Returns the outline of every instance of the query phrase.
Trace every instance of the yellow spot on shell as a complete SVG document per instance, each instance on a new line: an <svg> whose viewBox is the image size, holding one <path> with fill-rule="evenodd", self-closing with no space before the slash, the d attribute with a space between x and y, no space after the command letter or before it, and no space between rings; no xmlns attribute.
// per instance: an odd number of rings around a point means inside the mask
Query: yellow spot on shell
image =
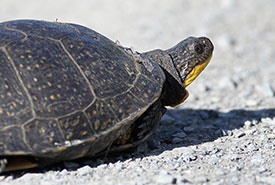
<svg viewBox="0 0 275 185"><path fill-rule="evenodd" d="M19 67L22 68L25 66L23 64L19 64Z"/></svg>
<svg viewBox="0 0 275 185"><path fill-rule="evenodd" d="M34 77L33 79L36 83L38 80L38 79Z"/></svg>
<svg viewBox="0 0 275 185"><path fill-rule="evenodd" d="M20 58L23 59L26 57L23 55L21 55Z"/></svg>
<svg viewBox="0 0 275 185"><path fill-rule="evenodd" d="M15 107L18 105L14 102L12 102L12 105Z"/></svg>
<svg viewBox="0 0 275 185"><path fill-rule="evenodd" d="M147 93L145 93L142 95L146 98L148 98L148 97Z"/></svg>
<svg viewBox="0 0 275 185"><path fill-rule="evenodd" d="M27 66L27 70L31 70L31 67L29 66Z"/></svg>
<svg viewBox="0 0 275 185"><path fill-rule="evenodd" d="M64 125L65 128L68 128L70 126L69 123L70 122L65 122Z"/></svg>
<svg viewBox="0 0 275 185"><path fill-rule="evenodd" d="M31 85L29 84L25 85L28 87L26 88L31 88Z"/></svg>
<svg viewBox="0 0 275 185"><path fill-rule="evenodd" d="M108 121L103 122L101 126L101 129L105 129L107 126L110 120L106 120Z"/></svg>
<svg viewBox="0 0 275 185"><path fill-rule="evenodd" d="M47 75L48 77L52 77L52 73L48 73Z"/></svg>
<svg viewBox="0 0 275 185"><path fill-rule="evenodd" d="M3 112L3 109L1 107L0 109L0 114L4 113Z"/></svg>
<svg viewBox="0 0 275 185"><path fill-rule="evenodd" d="M38 68L40 67L39 64L35 64L35 67Z"/></svg>
<svg viewBox="0 0 275 185"><path fill-rule="evenodd" d="M8 91L7 96L11 97L11 93L9 92Z"/></svg>
<svg viewBox="0 0 275 185"><path fill-rule="evenodd" d="M86 131L82 131L81 130L80 135L85 136L83 135L87 135L88 132Z"/></svg>
<svg viewBox="0 0 275 185"><path fill-rule="evenodd" d="M10 87L6 84L4 85L6 89L7 88Z"/></svg>
<svg viewBox="0 0 275 185"><path fill-rule="evenodd" d="M100 121L98 120L96 120L94 124L95 129L96 131L99 127Z"/></svg>
<svg viewBox="0 0 275 185"><path fill-rule="evenodd" d="M39 130L40 135L41 134L45 133L45 128L41 127Z"/></svg>
<svg viewBox="0 0 275 185"><path fill-rule="evenodd" d="M66 139L70 139L73 135L73 134L74 133L70 132L66 135Z"/></svg>
<svg viewBox="0 0 275 185"><path fill-rule="evenodd" d="M31 59L32 57L32 55L27 55L29 56L27 57Z"/></svg>
<svg viewBox="0 0 275 185"><path fill-rule="evenodd" d="M30 53L32 51L29 49L24 50L28 53Z"/></svg>
<svg viewBox="0 0 275 185"><path fill-rule="evenodd" d="M26 125L25 130L27 132L31 131L30 130L30 125Z"/></svg>
<svg viewBox="0 0 275 185"><path fill-rule="evenodd" d="M118 112L121 113L123 112L123 109L121 108L119 108Z"/></svg>
<svg viewBox="0 0 275 185"><path fill-rule="evenodd" d="M49 140L50 143L54 142L53 141L53 137L50 137Z"/></svg>
<svg viewBox="0 0 275 185"><path fill-rule="evenodd" d="M57 86L60 90L62 87L59 83Z"/></svg>
<svg viewBox="0 0 275 185"><path fill-rule="evenodd" d="M48 86L52 86L51 82L47 82Z"/></svg>
<svg viewBox="0 0 275 185"><path fill-rule="evenodd" d="M78 119L71 125L73 126L77 126L79 123L79 119Z"/></svg>
<svg viewBox="0 0 275 185"><path fill-rule="evenodd" d="M51 95L50 98L51 100L55 100L55 96L53 95Z"/></svg>

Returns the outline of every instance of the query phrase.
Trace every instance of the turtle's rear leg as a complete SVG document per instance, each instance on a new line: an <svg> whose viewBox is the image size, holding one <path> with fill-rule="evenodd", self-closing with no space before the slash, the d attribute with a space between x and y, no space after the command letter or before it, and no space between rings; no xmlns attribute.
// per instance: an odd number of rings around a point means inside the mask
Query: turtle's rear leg
<svg viewBox="0 0 275 185"><path fill-rule="evenodd" d="M0 173L2 173L6 167L6 166L8 162L8 160L4 158L2 159L0 159Z"/></svg>
<svg viewBox="0 0 275 185"><path fill-rule="evenodd" d="M35 160L33 157L17 156L13 156L15 157L9 157L0 159L0 173L12 171L28 169L36 167L39 165Z"/></svg>

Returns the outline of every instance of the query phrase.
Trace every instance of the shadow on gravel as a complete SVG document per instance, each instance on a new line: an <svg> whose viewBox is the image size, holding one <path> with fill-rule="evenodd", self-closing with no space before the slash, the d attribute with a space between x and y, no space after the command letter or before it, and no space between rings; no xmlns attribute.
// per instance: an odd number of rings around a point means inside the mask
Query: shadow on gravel
<svg viewBox="0 0 275 185"><path fill-rule="evenodd" d="M171 141L172 148L177 147L183 146L197 145L206 142L210 142L215 140L220 137L227 135L231 135L233 130L238 129L246 125L251 127L257 125L262 119L267 118L271 118L275 117L275 108L270 109L250 110L238 109L232 110L228 112L220 112L215 110L191 109L173 110L169 110L167 114L177 118L176 122L170 125L166 124L162 124L156 135L152 137L159 137L160 140L163 140L168 142ZM182 132L186 134L186 136L181 138L182 141L174 139L185 134L178 134ZM172 133L177 132L179 133Z"/></svg>
<svg viewBox="0 0 275 185"><path fill-rule="evenodd" d="M213 141L220 137L227 135L231 135L232 131L240 128L247 124L247 125L252 127L260 122L264 118L271 118L275 117L275 108L273 109L250 110L238 109L232 110L228 112L220 112L215 110L191 109L180 109L168 110L166 114L171 117L175 118L177 119L168 121L163 119L155 134L147 141L136 148L118 153L112 154L109 153L105 156L94 158L85 158L53 165L48 167L14 172L4 173L6 177L11 176L14 178L18 178L27 173L45 173L48 171L60 171L64 170L71 171L76 170L86 165L92 167L96 167L102 164L114 163L118 161L132 160L149 156L157 155L165 151L180 147L185 147Z"/></svg>

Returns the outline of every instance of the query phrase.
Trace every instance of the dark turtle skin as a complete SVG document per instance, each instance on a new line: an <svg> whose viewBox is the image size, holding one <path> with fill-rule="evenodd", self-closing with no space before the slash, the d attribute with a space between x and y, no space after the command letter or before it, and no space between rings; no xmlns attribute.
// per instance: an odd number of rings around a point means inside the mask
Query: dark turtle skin
<svg viewBox="0 0 275 185"><path fill-rule="evenodd" d="M174 106L184 101L189 93L185 90L187 78L193 80L207 64L212 56L213 46L210 40L204 37L197 38L189 37L171 49L165 50L156 50L144 53L139 53L119 45L98 33L81 25L30 20L17 20L0 23L0 155L1 171L6 171L30 168L37 166L47 165L55 162L74 159L86 156L94 156L101 152L118 151L135 146L147 139L157 127L162 116L165 112L165 106Z"/></svg>

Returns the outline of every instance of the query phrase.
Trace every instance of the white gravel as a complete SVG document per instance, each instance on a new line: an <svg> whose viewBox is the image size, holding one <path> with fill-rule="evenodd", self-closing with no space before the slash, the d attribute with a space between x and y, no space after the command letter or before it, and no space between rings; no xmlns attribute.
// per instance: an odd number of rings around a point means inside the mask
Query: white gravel
<svg viewBox="0 0 275 185"><path fill-rule="evenodd" d="M149 140L131 152L116 156L96 159L84 159L68 162L43 169L10 173L0 176L0 184L35 184L39 185L66 184L105 184L137 185L150 184L275 184L275 19L275 0L252 0L248 1L228 0L207 0L203 1L183 0L138 0L134 1L112 0L93 1L89 0L75 1L71 0L45 1L26 0L22 1L2 0L0 13L1 21L23 18L40 19L52 21L56 19L62 22L72 22L85 25L107 36L114 41L119 40L122 45L133 47L140 52L157 48L169 48L184 38L190 35L206 35L214 42L215 46L214 56L210 64L200 77L188 88L190 96L186 102L174 109L169 109L156 133Z"/></svg>

